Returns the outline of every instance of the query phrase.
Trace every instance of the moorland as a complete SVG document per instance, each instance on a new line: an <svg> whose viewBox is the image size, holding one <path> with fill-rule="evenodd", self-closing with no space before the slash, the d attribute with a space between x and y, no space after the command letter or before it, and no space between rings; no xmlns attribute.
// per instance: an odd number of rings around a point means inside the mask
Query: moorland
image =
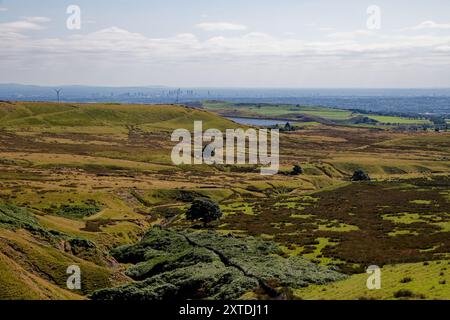
<svg viewBox="0 0 450 320"><path fill-rule="evenodd" d="M205 101L195 108L179 105L127 105L111 103L95 104L2 101L0 107L0 299L164 299L170 297L208 299L450 299L450 175L450 137L445 127L436 128L432 119L416 115L386 115L356 111L294 105L265 105L239 104L220 101ZM280 128L280 173L272 176L261 176L257 167L248 165L173 165L170 156L173 145L169 136L175 128L192 129L194 121L202 120L204 129L215 128L221 130L248 127L225 118L240 117L279 119L290 123ZM218 204L223 214L220 220L212 222L207 226L186 219L186 212L195 198L207 198ZM382 267L382 289L368 291L366 269L370 264ZM81 290L68 291L66 270L69 265L79 265L82 272ZM371 181L352 181L352 174L361 169L370 176ZM301 172L291 172L295 165L301 167Z"/></svg>

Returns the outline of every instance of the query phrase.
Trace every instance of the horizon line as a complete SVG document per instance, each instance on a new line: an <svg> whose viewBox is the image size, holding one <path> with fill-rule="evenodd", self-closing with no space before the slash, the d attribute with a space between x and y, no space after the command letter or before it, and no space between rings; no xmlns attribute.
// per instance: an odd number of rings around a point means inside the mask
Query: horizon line
<svg viewBox="0 0 450 320"><path fill-rule="evenodd" d="M86 87L91 88L95 87L102 88L167 88L174 89L172 88L201 89L254 89L267 90L271 89L284 90L303 90L301 89L310 90L419 90L424 89L429 90L433 89L446 90L450 90L450 86L434 86L426 87L428 86L406 87L352 87L354 86L342 87L327 86L321 87L306 87L284 86L207 86L186 86L164 85L102 85L80 84L58 84L60 85L42 84L10 83L0 83L0 86L12 85L21 86L30 86L46 88L65 87Z"/></svg>

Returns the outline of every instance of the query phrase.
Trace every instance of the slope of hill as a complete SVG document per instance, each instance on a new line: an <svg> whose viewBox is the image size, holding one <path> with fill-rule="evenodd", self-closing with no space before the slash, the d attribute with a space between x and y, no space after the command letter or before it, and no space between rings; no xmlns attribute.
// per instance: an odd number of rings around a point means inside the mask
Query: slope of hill
<svg viewBox="0 0 450 320"><path fill-rule="evenodd" d="M317 124L281 133L280 173L269 177L261 176L257 167L246 165L206 165L174 166L170 158L172 146L169 135L176 128L191 129L195 120L203 120L205 128L237 128L237 124L207 111L172 105L139 105L0 102L0 298L73 299L85 298L97 290L110 289L116 294L120 288L135 289L135 282L125 274L129 266L114 260L115 247L126 245L136 249L151 226L160 225L165 230L181 229L198 230L198 226L185 220L184 213L194 198L205 197L217 201L224 214L221 221L211 224L211 232L235 238L239 246L251 245L250 237L268 240L281 249L280 259L310 259L323 270L333 269L351 276L333 286L334 297L357 297L346 293L354 283L364 278L366 264L378 263L394 271L405 263L418 263L447 260L449 252L449 196L448 191L450 162L448 133L430 131L406 132ZM69 291L65 286L67 266L78 264L84 275L82 291ZM141 259L131 270L144 271L149 267L175 262L165 257L160 259ZM421 294L419 287L445 280L441 275L424 271L429 277L416 279L414 293ZM364 183L350 182L353 172L362 168L373 180ZM448 293L437 286L425 295L435 298L446 298ZM255 281L243 277L245 283L252 285L243 297L253 297ZM316 297L315 287L309 291L293 292L304 298ZM292 169L297 164L301 166L302 174L293 176ZM227 272L214 255L208 254L221 270ZM156 278L149 274L148 280L152 289ZM387 293L379 298L394 298L391 291ZM181 271L168 272L167 276L177 276ZM333 113L334 118L346 115ZM278 275L274 270L269 276Z"/></svg>
<svg viewBox="0 0 450 320"><path fill-rule="evenodd" d="M0 102L0 127L8 127L15 126L19 127L40 126L88 127L103 126L117 127L118 126L143 126L147 128L166 130L186 127L188 128L192 126L194 120L205 122L206 128L215 128L220 129L237 127L232 122L205 111L174 105L130 105L108 104L70 104L46 103L36 102L32 103L28 102Z"/></svg>
<svg viewBox="0 0 450 320"><path fill-rule="evenodd" d="M136 241L138 236L148 225L144 216L137 214L118 190L97 191L102 189L97 182L90 178L92 185L87 189L81 185L89 180L81 175L78 182L68 179L69 171L76 174L77 170L91 171L95 175L107 172L168 170L166 166L144 162L129 161L125 159L148 155L157 157L166 151L169 156L170 131L179 128L191 128L195 119L204 122L205 128L212 127L221 129L236 127L235 123L208 112L172 105L61 104L28 102L0 102L0 129L3 133L0 145L0 183L2 187L0 198L0 299L79 299L96 289L107 287L126 279L108 253L109 248L117 244ZM66 268L71 265L80 265L83 275L82 291L72 292L66 289ZM14 184L17 178L22 182L20 187L7 190L10 182ZM111 186L118 184L114 179L105 178ZM54 176L60 169L61 179ZM64 186L54 186L59 180ZM104 150L114 146L114 150ZM132 145L126 148L127 141Z"/></svg>
<svg viewBox="0 0 450 320"><path fill-rule="evenodd" d="M97 249L94 243L80 238L75 238L57 231L48 229L40 225L36 218L26 210L10 205L0 205L0 282L2 286L0 293L0 299L14 298L19 299L82 299L81 295L91 292L99 286L107 286L111 284L112 271L109 269L110 259ZM83 288L77 292L71 292L66 288L67 268L72 265L78 265L83 271Z"/></svg>

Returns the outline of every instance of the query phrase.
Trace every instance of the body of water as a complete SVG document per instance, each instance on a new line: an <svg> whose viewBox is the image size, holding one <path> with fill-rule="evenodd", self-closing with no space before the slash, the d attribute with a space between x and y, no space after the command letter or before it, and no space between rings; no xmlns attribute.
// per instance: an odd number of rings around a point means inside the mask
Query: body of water
<svg viewBox="0 0 450 320"><path fill-rule="evenodd" d="M277 124L281 125L285 125L288 121L284 120L263 119L255 118L250 118L230 117L224 117L226 118L240 124L254 126L262 126L264 127L273 126Z"/></svg>

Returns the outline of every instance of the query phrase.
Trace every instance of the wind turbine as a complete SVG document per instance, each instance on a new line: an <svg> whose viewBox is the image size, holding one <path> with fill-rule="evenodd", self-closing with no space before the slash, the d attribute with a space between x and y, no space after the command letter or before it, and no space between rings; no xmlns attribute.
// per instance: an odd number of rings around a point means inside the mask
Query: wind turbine
<svg viewBox="0 0 450 320"><path fill-rule="evenodd" d="M62 90L63 89L54 89L55 93L56 91L57 99L58 104L60 101L60 94Z"/></svg>
<svg viewBox="0 0 450 320"><path fill-rule="evenodd" d="M180 103L179 102L180 89L177 89L176 94L176 104Z"/></svg>

